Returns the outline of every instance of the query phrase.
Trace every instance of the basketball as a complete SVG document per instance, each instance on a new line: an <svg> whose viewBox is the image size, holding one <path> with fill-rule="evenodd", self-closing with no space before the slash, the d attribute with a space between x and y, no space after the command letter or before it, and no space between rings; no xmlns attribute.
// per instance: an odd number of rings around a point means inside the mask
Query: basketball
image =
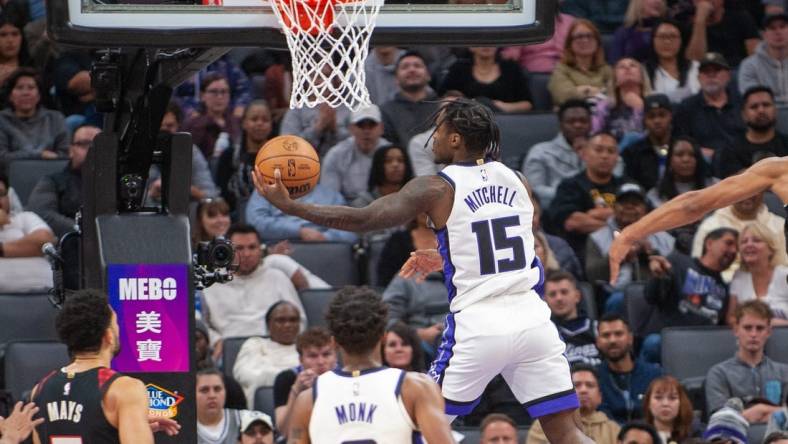
<svg viewBox="0 0 788 444"><path fill-rule="evenodd" d="M270 185L275 182L275 170L279 168L282 181L287 188L291 198L297 198L306 195L314 189L319 179L320 173L320 166L318 154L308 141L300 137L291 135L282 135L274 138L265 143L258 152L255 161L256 169Z"/></svg>

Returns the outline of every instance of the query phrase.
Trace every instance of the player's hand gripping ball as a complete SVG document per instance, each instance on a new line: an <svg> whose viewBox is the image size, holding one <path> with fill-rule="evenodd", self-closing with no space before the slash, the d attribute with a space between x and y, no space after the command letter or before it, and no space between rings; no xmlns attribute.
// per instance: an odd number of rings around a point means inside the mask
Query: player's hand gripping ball
<svg viewBox="0 0 788 444"><path fill-rule="evenodd" d="M301 197L312 191L317 185L320 174L320 166L318 154L309 142L299 137L291 135L282 135L269 140L258 152L255 161L256 169L262 177L266 184L273 185L275 181L275 170L279 169L282 181L288 191L291 198Z"/></svg>

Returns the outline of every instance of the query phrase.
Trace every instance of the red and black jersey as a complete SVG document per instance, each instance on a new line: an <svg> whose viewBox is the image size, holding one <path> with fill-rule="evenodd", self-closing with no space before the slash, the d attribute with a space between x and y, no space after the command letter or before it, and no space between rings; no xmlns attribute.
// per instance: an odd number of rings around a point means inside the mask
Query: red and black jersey
<svg viewBox="0 0 788 444"><path fill-rule="evenodd" d="M39 413L45 420L36 430L43 444L105 444L120 443L118 430L109 423L105 416L102 406L102 401L111 384L119 377L124 376L108 368L100 367L78 373L67 373L61 370L54 370L37 385L33 400L39 408Z"/></svg>

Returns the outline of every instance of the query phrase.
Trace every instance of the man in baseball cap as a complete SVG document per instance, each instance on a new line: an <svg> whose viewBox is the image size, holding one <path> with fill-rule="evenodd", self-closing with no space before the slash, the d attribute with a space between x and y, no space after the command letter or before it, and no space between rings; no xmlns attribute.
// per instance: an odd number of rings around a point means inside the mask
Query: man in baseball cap
<svg viewBox="0 0 788 444"><path fill-rule="evenodd" d="M251 410L242 410L239 412L240 420L240 429L239 444L273 444L274 440L274 427L270 416L259 411Z"/></svg>
<svg viewBox="0 0 788 444"><path fill-rule="evenodd" d="M780 12L766 15L763 20L763 41L758 44L754 53L743 60L738 71L739 89L742 94L749 89L756 86L768 86L774 93L776 103L780 106L788 105L788 86L785 81L785 72L783 67L788 61L788 13Z"/></svg>
<svg viewBox="0 0 788 444"><path fill-rule="evenodd" d="M672 106L669 98L664 94L652 94L645 97L644 101L643 122L646 133L646 137L631 145L621 154L625 164L625 176L636 181L647 190L656 186L658 181L661 176L667 161L667 152L672 139L673 117Z"/></svg>

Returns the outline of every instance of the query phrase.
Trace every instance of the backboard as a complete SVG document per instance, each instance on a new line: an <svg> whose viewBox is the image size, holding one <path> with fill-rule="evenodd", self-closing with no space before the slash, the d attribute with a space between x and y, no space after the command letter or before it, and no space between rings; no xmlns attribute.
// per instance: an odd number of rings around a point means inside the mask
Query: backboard
<svg viewBox="0 0 788 444"><path fill-rule="evenodd" d="M197 47L240 47L244 46L286 48L286 44L268 0L59 0L49 2L49 32L56 41L72 45L96 47L109 46L170 48ZM386 0L378 18L371 42L376 45L492 45L496 46L532 43L544 40L552 35L557 0ZM202 3L222 3L208 5Z"/></svg>

